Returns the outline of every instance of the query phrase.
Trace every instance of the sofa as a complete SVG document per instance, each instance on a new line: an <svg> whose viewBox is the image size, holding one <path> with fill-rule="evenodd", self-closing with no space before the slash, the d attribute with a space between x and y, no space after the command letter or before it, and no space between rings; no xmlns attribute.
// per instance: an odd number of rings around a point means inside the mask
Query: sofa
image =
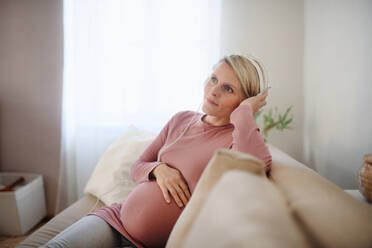
<svg viewBox="0 0 372 248"><path fill-rule="evenodd" d="M262 161L248 154L226 149L217 150L207 165L200 178L191 198L174 226L167 243L166 247L245 247L330 247L341 248L345 247L362 248L372 247L372 206L349 195L336 185L274 146L268 143L273 162L269 175L264 172L264 165ZM22 242L16 247L39 247L47 242L60 232L93 210L117 201L123 201L136 185L129 177L130 166L153 139L154 135L132 128L113 142L101 157L85 189L85 195L79 200L60 213Z"/></svg>

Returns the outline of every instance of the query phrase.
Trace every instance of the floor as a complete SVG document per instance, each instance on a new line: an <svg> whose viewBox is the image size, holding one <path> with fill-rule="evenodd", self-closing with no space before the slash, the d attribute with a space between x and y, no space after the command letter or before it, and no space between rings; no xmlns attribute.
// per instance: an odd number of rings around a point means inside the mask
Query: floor
<svg viewBox="0 0 372 248"><path fill-rule="evenodd" d="M25 239L31 234L42 226L50 220L50 218L45 218L38 224L27 233L25 235L21 236L0 236L0 247L3 248L13 248L15 247L21 242Z"/></svg>

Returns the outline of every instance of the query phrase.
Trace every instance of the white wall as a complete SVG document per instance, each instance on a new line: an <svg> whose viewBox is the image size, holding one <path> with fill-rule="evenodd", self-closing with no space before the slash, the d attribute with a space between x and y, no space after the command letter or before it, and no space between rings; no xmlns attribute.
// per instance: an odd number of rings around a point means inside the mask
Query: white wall
<svg viewBox="0 0 372 248"><path fill-rule="evenodd" d="M294 116L294 130L287 130L283 132L276 130L270 131L268 141L291 155L299 161L303 161L303 122L304 116L303 111L304 107L303 84L303 20L303 0L252 0L248 1L244 0L226 0L222 2L221 39L221 55L237 52L246 53L250 53L260 58L264 63L269 73L271 80L271 88L266 109L276 106L283 112L289 105L294 105L292 112Z"/></svg>
<svg viewBox="0 0 372 248"><path fill-rule="evenodd" d="M363 155L372 152L372 40L372 1L336 1L306 0L305 5L305 61L304 65L305 99L305 148L304 152L306 164L314 164L319 173L344 188L357 188L357 173L359 168L363 163Z"/></svg>

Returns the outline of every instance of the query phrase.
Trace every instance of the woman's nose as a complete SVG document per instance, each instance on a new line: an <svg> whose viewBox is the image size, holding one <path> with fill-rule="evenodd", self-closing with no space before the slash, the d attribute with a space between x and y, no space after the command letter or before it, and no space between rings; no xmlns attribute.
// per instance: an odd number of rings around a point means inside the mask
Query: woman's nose
<svg viewBox="0 0 372 248"><path fill-rule="evenodd" d="M218 94L219 89L218 85L213 85L211 90L211 94L214 96L217 96Z"/></svg>

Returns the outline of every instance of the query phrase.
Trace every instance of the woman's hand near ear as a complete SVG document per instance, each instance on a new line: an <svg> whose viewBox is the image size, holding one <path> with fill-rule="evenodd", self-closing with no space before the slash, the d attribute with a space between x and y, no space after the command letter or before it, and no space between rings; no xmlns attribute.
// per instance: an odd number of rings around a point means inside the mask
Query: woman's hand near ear
<svg viewBox="0 0 372 248"><path fill-rule="evenodd" d="M255 115L259 110L259 109L265 105L266 105L266 98L268 95L268 91L266 91L266 92L259 96L256 96L250 97L244 100L239 104L242 105L247 105L251 107L253 115Z"/></svg>

